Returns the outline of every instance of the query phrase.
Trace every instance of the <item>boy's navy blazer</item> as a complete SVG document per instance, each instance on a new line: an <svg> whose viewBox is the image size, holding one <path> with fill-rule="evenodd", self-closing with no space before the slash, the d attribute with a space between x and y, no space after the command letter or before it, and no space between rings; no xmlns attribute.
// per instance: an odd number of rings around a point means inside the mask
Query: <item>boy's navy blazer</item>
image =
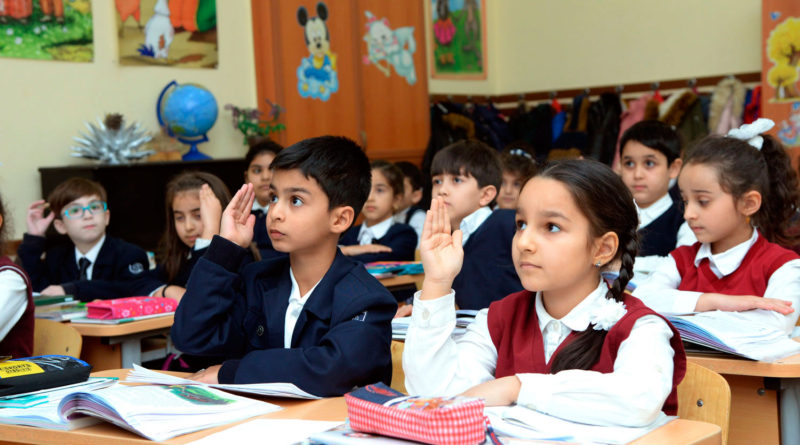
<svg viewBox="0 0 800 445"><path fill-rule="evenodd" d="M199 260L190 277L185 294L175 315L172 338L177 348L186 353L202 355L222 355L233 358L224 362L218 374L219 381L225 383L289 382L312 394L320 396L339 396L355 387L391 379L391 324L397 305L390 293L358 263L337 252L334 261L303 307L294 329L290 348L284 348L284 327L291 287L288 256L253 263L243 268L240 276L237 272L246 251L228 240L215 236L205 256Z"/></svg>
<svg viewBox="0 0 800 445"><path fill-rule="evenodd" d="M488 307L491 302L499 300L512 293L524 290L514 267L511 254L512 240L516 230L515 211L506 209L497 209L470 235L464 247L464 258L462 268L453 283L456 302L461 309L473 309L477 310Z"/></svg>
<svg viewBox="0 0 800 445"><path fill-rule="evenodd" d="M394 223L389 229L383 237L373 241L373 244L379 244L392 248L392 252L369 253L351 256L352 259L367 263L377 261L413 261L415 257L415 252L417 244L417 235L415 230L409 225L400 223ZM359 244L358 235L362 225L356 225L347 230L340 240L339 244L348 246Z"/></svg>
<svg viewBox="0 0 800 445"><path fill-rule="evenodd" d="M48 249L44 259L40 258L45 251L45 238L25 233L18 250L18 255L24 268L30 277L34 291L40 291L50 285L61 285L67 294L71 294L81 301L91 301L97 299L110 299L130 296L134 294L133 282L143 276L150 266L144 249L117 238L106 236L92 269L92 279L88 281L79 281L79 271L75 256L75 245L70 242Z"/></svg>

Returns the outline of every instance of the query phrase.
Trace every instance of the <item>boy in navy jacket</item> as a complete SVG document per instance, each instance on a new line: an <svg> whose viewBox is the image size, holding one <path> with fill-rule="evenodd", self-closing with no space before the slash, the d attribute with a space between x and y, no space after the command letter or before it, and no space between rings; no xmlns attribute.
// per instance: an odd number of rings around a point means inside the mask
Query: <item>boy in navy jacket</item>
<svg viewBox="0 0 800 445"><path fill-rule="evenodd" d="M255 217L250 214L254 197L252 185L248 183L239 190L223 213L220 232L193 270L184 296L176 313L171 335L177 348L189 354L224 355L231 359L195 374L192 378L202 382L243 383L289 382L314 395L323 396L341 395L354 387L382 381L388 383L391 377L391 321L397 306L391 294L358 263L345 257L337 248L339 235L349 228L370 192L370 164L360 148L347 138L325 136L304 140L282 151L270 165L274 172L270 187L272 195L266 225L274 248L289 255L250 264L240 270L240 264L252 239Z"/></svg>
<svg viewBox="0 0 800 445"><path fill-rule="evenodd" d="M27 216L27 230L18 249L18 255L24 268L31 279L33 290L46 295L57 295L70 294L82 301L119 298L133 295L133 284L148 268L148 259L144 250L132 244L106 235L106 228L110 220L106 191L99 183L82 178L72 178L56 186L46 201L40 199L29 206ZM68 235L70 242L45 250L44 234L51 222L59 234ZM48 203L51 211L45 218L44 214Z"/></svg>
<svg viewBox="0 0 800 445"><path fill-rule="evenodd" d="M454 280L453 288L456 292L456 302L461 309L481 309L489 306L491 302L523 289L512 262L511 247L515 229L515 211L498 209L493 211L489 206L493 203L502 180L502 166L497 152L476 139L454 143L437 153L432 162L431 172L433 185L432 197L442 196L445 200L453 229L460 228L463 233L464 260L461 271Z"/></svg>

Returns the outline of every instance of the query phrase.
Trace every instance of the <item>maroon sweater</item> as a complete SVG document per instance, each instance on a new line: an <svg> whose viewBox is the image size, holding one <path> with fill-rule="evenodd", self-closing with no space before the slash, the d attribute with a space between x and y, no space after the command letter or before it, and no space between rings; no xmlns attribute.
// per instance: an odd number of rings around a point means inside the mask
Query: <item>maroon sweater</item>
<svg viewBox="0 0 800 445"><path fill-rule="evenodd" d="M26 273L20 267L16 265L7 257L0 257L0 272L10 270L20 275L26 283L27 297L27 305L26 310L14 326L0 342L0 356L12 356L13 358L28 357L33 354L34 330L34 305L32 295L32 287L29 279Z"/></svg>
<svg viewBox="0 0 800 445"><path fill-rule="evenodd" d="M488 314L488 328L498 355L495 377L498 378L519 373L549 373L553 358L568 344L576 338L576 332L569 334L556 350L548 363L545 360L543 340L535 308L535 294L529 291L522 291L508 296L491 304ZM655 315L663 318L643 304L640 300L626 293L623 301L628 312L607 332L598 361L589 369L603 373L612 373L618 349L621 344L630 334L634 324L640 318L647 315ZM677 386L684 377L686 370L686 359L679 332L665 319L673 333L670 344L675 352L673 359L674 365L672 389L662 408L667 415L677 415Z"/></svg>

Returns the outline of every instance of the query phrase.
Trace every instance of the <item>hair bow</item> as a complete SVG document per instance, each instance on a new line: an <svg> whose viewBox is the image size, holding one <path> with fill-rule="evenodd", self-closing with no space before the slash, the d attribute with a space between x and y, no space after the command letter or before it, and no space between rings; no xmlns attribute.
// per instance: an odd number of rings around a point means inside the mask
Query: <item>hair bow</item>
<svg viewBox="0 0 800 445"><path fill-rule="evenodd" d="M732 137L746 142L760 151L763 144L763 138L760 134L767 132L774 126L774 122L770 119L764 118L760 118L750 124L742 124L739 128L730 130L727 134L728 137Z"/></svg>
<svg viewBox="0 0 800 445"><path fill-rule="evenodd" d="M512 155L525 157L529 159L532 159L532 155L522 149L518 148L514 148L509 151L509 154Z"/></svg>

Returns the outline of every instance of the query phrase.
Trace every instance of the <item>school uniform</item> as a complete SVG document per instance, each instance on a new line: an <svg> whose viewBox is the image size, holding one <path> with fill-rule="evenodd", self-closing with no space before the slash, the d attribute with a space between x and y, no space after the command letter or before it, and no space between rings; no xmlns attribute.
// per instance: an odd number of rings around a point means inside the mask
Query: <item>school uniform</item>
<svg viewBox="0 0 800 445"><path fill-rule="evenodd" d="M169 280L163 264L159 264L155 269L149 270L145 273L133 283L133 290L136 295L148 295L152 296L162 287L170 285L185 287L193 268L199 260L205 253L211 240L197 238L185 261L179 268L177 273L173 279Z"/></svg>
<svg viewBox="0 0 800 445"><path fill-rule="evenodd" d="M7 257L0 257L0 308L0 356L10 356L14 358L33 356L34 330L34 305L30 280L24 270L15 264Z"/></svg>
<svg viewBox="0 0 800 445"><path fill-rule="evenodd" d="M85 256L90 262L86 271L86 278L82 279L80 270L78 265L84 257L71 242L48 249L44 258L40 258L45 251L45 238L25 233L18 249L18 255L24 268L31 279L34 291L38 292L50 285L61 285L66 293L74 296L81 301L91 301L97 299L110 299L130 296L134 293L132 283L148 270L149 261L144 250L120 239L105 235Z"/></svg>
<svg viewBox="0 0 800 445"><path fill-rule="evenodd" d="M257 207L257 202L254 203L252 212L256 217L254 228L254 234L253 241L256 245L262 260L278 257L288 256L288 254L281 252L275 250L269 237L266 225L267 213L270 206L262 207Z"/></svg>
<svg viewBox="0 0 800 445"><path fill-rule="evenodd" d="M694 244L697 240L691 229L684 220L681 200L678 188L674 185L664 196L646 208L636 206L639 222L639 251L634 264L634 273L637 278L646 278L646 275L657 269L664 257L677 247Z"/></svg>
<svg viewBox="0 0 800 445"><path fill-rule="evenodd" d="M217 377L221 383L248 383L289 382L317 396L339 396L357 386L383 381L388 384L391 377L391 320L396 310L396 303L387 290L358 263L337 252L333 262L324 276L307 295L301 297L293 281L288 257L275 258L250 264L237 274L239 267L246 255L246 250L223 238L215 236L206 254L195 267L187 285L187 290L176 313L171 336L177 348L189 354L226 355L232 359L224 361Z"/></svg>
<svg viewBox="0 0 800 445"><path fill-rule="evenodd" d="M671 253L663 262L661 267L635 289L634 294L656 311L670 313L693 313L701 293L711 292L735 295L753 295L790 301L795 308L800 307L800 257L794 252L769 242L754 229L748 240L723 252L712 254L708 243L696 243L691 246L682 246ZM749 322L775 326L784 330L787 334L791 332L798 318L798 311L785 316L774 311L743 311L736 316Z"/></svg>
<svg viewBox="0 0 800 445"><path fill-rule="evenodd" d="M344 233L340 239L339 244L344 246L357 245L378 244L392 248L392 252L368 253L350 256L352 259L366 263L377 261L414 261L417 242L417 234L410 225L396 223L391 216L384 221L369 227L364 224L353 226Z"/></svg>
<svg viewBox="0 0 800 445"><path fill-rule="evenodd" d="M403 364L409 394L455 395L480 383L514 374L522 382L516 404L569 420L596 425L641 426L650 424L664 413L674 416L677 406L676 387L685 374L686 361L679 334L668 322L630 295L624 296L625 312L609 329L598 360L590 370L571 370L550 374L550 365L561 349L575 338L576 333L588 329L593 315L607 312L602 307L618 303L604 298L609 287L601 280L596 288L563 318L555 319L547 313L540 294L524 291L513 294L480 311L463 336L456 341L450 336L455 324L454 300L458 291L434 300L421 300L417 297L406 339Z"/></svg>
<svg viewBox="0 0 800 445"><path fill-rule="evenodd" d="M406 224L412 227L417 234L417 248L419 248L419 243L421 239L426 215L426 211L415 205L413 205L397 213L393 217L395 222Z"/></svg>
<svg viewBox="0 0 800 445"><path fill-rule="evenodd" d="M482 207L463 219L460 225L463 235L464 260L461 270L453 282L453 288L456 292L456 302L461 309L481 309L489 306L489 304L523 288L513 264L511 253L512 241L515 231L515 214L514 210L498 209L493 211L487 207Z"/></svg>

